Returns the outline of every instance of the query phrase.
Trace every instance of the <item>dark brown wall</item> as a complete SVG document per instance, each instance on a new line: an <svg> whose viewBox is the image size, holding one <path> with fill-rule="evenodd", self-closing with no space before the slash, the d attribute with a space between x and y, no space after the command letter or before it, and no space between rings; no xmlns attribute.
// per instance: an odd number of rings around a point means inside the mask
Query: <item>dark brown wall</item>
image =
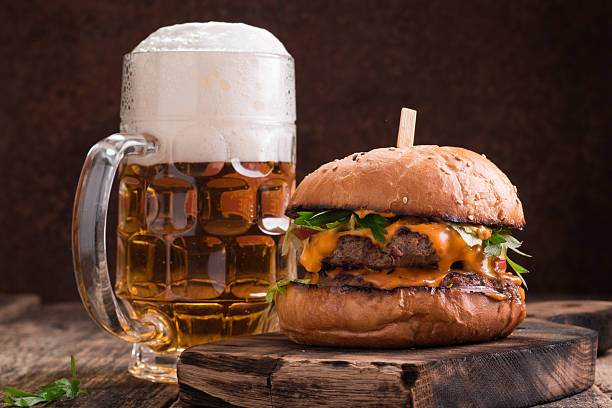
<svg viewBox="0 0 612 408"><path fill-rule="evenodd" d="M269 29L282 40L296 60L298 111L298 178L325 162L351 153L394 144L401 105L418 109L416 141L421 144L459 145L488 155L518 186L529 226L519 235L534 258L525 262L534 272L528 278L531 293L583 293L612 295L609 248L610 222L609 175L611 55L610 51L612 8L607 1L371 1L120 1L3 1L0 14L2 96L0 100L0 174L2 181L0 224L5 231L0 246L0 292L39 292L47 301L77 299L71 265L70 232L72 198L84 156L94 142L117 130L122 55L160 26L189 21L242 21Z"/></svg>

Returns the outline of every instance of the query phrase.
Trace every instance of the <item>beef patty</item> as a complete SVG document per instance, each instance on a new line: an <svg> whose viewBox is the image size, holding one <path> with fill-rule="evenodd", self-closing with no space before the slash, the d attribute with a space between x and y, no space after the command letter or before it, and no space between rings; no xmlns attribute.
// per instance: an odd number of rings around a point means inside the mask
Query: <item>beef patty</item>
<svg viewBox="0 0 612 408"><path fill-rule="evenodd" d="M514 299L520 299L520 287L507 279L498 280L490 279L475 272L449 272L444 278L440 285L441 288L456 287L469 287L482 286L493 289ZM323 286L354 286L359 287L374 288L374 286L366 281L359 275L346 274L342 273L338 274L333 279L329 277L326 271L321 271L318 283ZM473 291L479 291L475 287Z"/></svg>
<svg viewBox="0 0 612 408"><path fill-rule="evenodd" d="M386 246L382 247L372 242L369 238L365 237L346 235L340 237L336 249L329 255L323 258L322 262L327 270L339 267L346 269L360 269L364 268L375 269L387 269L397 267L428 267L434 265L440 260L432 244L426 235L410 231L408 228L401 228Z"/></svg>

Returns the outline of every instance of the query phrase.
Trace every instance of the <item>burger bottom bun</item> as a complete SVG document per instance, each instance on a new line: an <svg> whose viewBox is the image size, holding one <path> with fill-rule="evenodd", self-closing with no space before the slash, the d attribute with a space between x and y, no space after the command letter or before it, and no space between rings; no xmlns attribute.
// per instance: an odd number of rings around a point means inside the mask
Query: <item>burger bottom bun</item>
<svg viewBox="0 0 612 408"><path fill-rule="evenodd" d="M481 293L468 292L457 288L404 287L390 291L353 287L320 287L291 282L286 294L276 294L276 305L281 329L293 342L310 345L376 348L398 348L451 345L460 343L479 342L508 336L526 316L525 303L517 299L496 300Z"/></svg>

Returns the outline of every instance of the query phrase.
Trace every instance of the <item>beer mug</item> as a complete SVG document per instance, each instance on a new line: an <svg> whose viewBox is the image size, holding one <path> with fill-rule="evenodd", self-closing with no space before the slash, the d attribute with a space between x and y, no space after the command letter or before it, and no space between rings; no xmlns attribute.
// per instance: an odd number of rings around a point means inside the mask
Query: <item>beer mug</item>
<svg viewBox="0 0 612 408"><path fill-rule="evenodd" d="M73 250L75 274L82 300L93 319L107 331L134 344L129 371L137 377L158 381L176 381L176 362L179 353L187 347L224 338L265 332L275 328L276 315L264 295L277 279L290 279L296 276L295 258L282 251L282 239L290 221L283 214L295 184L295 121L294 62L280 41L265 30L242 24L212 23L192 23L162 28L151 35L124 58L120 132L98 142L87 155L77 189L73 219ZM118 188L117 267L114 291L108 271L105 241L105 225L111 188L116 172Z"/></svg>

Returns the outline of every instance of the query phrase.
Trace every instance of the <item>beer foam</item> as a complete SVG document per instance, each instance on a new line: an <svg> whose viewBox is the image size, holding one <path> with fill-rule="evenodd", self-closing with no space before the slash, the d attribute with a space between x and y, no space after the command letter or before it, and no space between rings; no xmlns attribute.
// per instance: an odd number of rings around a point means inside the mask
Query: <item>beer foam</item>
<svg viewBox="0 0 612 408"><path fill-rule="evenodd" d="M210 22L206 23L199 23L195 22L163 27L151 34L136 47L132 52L195 51L215 51L234 52L267 53L286 56L290 55L280 41L271 33L267 30L241 23Z"/></svg>
<svg viewBox="0 0 612 408"><path fill-rule="evenodd" d="M210 22L206 23L190 23L161 28L142 41L124 60L121 113L121 131L152 134L160 141L157 155L137 160L144 164L171 162L251 161L292 161L295 154L295 85L293 60L281 42L266 30L242 24Z"/></svg>

